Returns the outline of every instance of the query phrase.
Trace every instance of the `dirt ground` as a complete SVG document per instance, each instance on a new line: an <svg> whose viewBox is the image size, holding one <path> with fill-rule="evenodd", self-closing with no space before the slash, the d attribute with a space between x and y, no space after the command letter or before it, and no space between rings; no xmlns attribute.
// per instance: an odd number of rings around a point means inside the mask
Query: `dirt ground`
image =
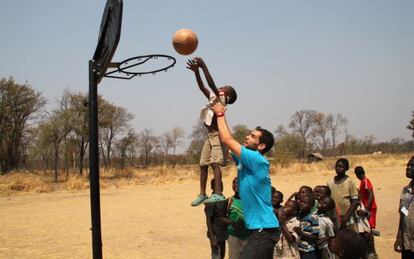
<svg viewBox="0 0 414 259"><path fill-rule="evenodd" d="M198 192L198 183L195 179L178 183L135 186L112 190L101 190L101 201L103 253L104 258L210 258L204 215L202 206L194 208L189 205ZM89 191L73 192L58 192L0 197L0 258L92 258L92 252L90 224L91 224ZM391 168L373 169L367 170L367 174L373 183L378 206L377 227L381 234L376 240L377 250L381 258L399 258L398 254L393 252L393 243L395 239L398 217L397 211L400 191L408 182L404 167L393 167ZM324 183L335 174L333 172L292 174L280 173L272 176L272 184L284 193L286 197L303 185L313 186ZM232 194L230 183L236 172L232 170L231 174L224 179L226 197Z"/></svg>

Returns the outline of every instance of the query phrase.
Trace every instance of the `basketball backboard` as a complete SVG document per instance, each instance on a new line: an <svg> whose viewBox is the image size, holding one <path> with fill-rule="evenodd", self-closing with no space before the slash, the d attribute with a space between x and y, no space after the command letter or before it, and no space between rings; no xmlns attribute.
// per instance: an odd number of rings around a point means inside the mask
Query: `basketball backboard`
<svg viewBox="0 0 414 259"><path fill-rule="evenodd" d="M123 4L123 0L107 0L106 4L101 21L100 30L98 38L98 42L93 58L95 62L97 84L99 84L111 62L113 56L115 52L120 38L122 21Z"/></svg>

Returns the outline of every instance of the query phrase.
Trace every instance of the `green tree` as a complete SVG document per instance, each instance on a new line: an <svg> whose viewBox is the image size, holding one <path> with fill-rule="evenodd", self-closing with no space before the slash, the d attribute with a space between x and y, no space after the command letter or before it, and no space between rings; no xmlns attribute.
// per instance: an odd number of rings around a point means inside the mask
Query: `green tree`
<svg viewBox="0 0 414 259"><path fill-rule="evenodd" d="M46 102L39 92L36 92L29 84L19 84L15 82L13 78L0 80L0 171L3 173L22 165L23 154L27 151L22 150L22 144L25 133L30 127L30 122L34 122L41 113L41 110L44 106Z"/></svg>
<svg viewBox="0 0 414 259"><path fill-rule="evenodd" d="M287 133L279 136L275 140L274 151L274 155L276 163L284 167L290 164L293 159L301 158L304 147L303 146L303 138L297 133Z"/></svg>

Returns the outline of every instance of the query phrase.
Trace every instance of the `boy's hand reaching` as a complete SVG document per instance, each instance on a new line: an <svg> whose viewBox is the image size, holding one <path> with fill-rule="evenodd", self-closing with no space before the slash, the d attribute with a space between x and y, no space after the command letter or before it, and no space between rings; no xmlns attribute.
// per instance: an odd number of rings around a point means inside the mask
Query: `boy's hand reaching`
<svg viewBox="0 0 414 259"><path fill-rule="evenodd" d="M193 72L197 72L199 68L199 64L194 60L196 59L190 59L187 61L187 65L186 68L192 70Z"/></svg>
<svg viewBox="0 0 414 259"><path fill-rule="evenodd" d="M205 68L206 66L206 65L203 59L199 57L195 57L193 60L200 66L198 67Z"/></svg>

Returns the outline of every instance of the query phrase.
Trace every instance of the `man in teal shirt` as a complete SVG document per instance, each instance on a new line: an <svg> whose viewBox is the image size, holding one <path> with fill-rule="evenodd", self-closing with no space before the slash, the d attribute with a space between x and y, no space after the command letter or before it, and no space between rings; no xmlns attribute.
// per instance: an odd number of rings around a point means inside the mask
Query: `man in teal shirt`
<svg viewBox="0 0 414 259"><path fill-rule="evenodd" d="M273 147L274 141L273 135L268 131L262 128L258 127L247 135L242 145L235 140L231 134L224 115L225 109L219 102L211 106L216 115L221 142L232 152L232 156L238 167L238 180L240 197L243 203L243 207L246 226L250 231L250 235L243 250L240 258L245 259L256 258L271 259L273 255L273 249L279 237L279 224L272 207L271 200L271 182L269 174L270 164L264 156L265 153Z"/></svg>

